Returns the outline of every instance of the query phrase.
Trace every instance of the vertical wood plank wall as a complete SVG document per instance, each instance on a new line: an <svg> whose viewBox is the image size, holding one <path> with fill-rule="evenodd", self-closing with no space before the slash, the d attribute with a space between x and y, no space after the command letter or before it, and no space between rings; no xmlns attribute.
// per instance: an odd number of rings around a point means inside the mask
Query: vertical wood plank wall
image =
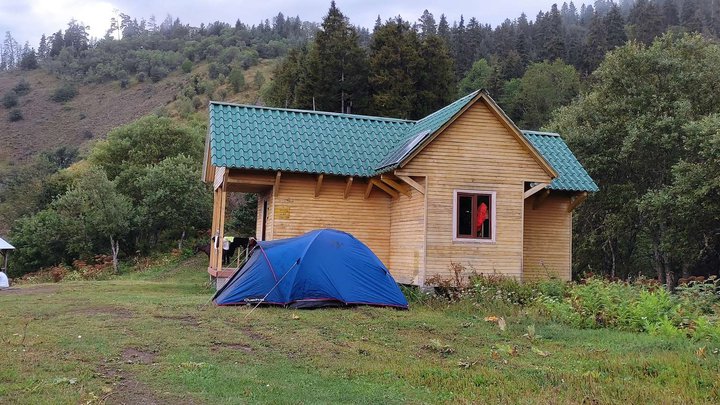
<svg viewBox="0 0 720 405"><path fill-rule="evenodd" d="M271 216L268 222L268 240L279 239L297 236L312 230L322 228L332 228L348 232L364 243L389 267L390 257L390 208L391 200L384 192L374 189L368 199L364 199L364 194L367 183L356 180L352 185L348 199L343 198L346 183L344 177L324 176L319 196L315 197L316 176L300 174L283 173L276 197L272 199L272 192L262 197L270 200L269 208ZM262 209L262 198L258 198L259 217ZM261 231L261 223L258 217L258 235Z"/></svg>
<svg viewBox="0 0 720 405"><path fill-rule="evenodd" d="M551 277L556 277L566 281L571 279L571 241L572 213L568 213L567 209L570 203L570 197L566 195L560 195L551 193L537 210L533 210L533 204L535 197L528 198L525 203L524 238L524 265L523 280L536 280Z"/></svg>
<svg viewBox="0 0 720 405"><path fill-rule="evenodd" d="M265 193L258 194L258 202L256 226L256 240L262 240L262 230L265 212L263 212L264 203L266 200L268 204L267 209L267 219L265 240L273 240L274 220L273 222L274 206L274 200L272 190L270 190Z"/></svg>
<svg viewBox="0 0 720 405"><path fill-rule="evenodd" d="M390 257L388 265L394 278L400 283L417 284L423 284L422 271L424 267L425 209L425 196L412 188L410 198L402 195L396 200L392 201L390 205ZM423 185L425 179L416 179Z"/></svg>
<svg viewBox="0 0 720 405"><path fill-rule="evenodd" d="M448 275L450 262L457 262L482 273L496 273L521 278L523 253L523 228L522 224L524 181L550 182L549 176L493 113L482 100L472 106L402 169L406 173L429 176L426 191L428 201L426 278L435 274ZM455 189L490 191L496 191L496 243L463 242L453 241L453 193Z"/></svg>

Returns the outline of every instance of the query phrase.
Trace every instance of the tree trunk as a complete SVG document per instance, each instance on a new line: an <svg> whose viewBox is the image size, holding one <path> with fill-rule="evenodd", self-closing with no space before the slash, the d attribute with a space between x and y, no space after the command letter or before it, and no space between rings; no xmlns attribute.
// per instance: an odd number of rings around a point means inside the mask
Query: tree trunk
<svg viewBox="0 0 720 405"><path fill-rule="evenodd" d="M182 248L183 243L186 233L184 229L182 232L182 234L178 244L178 250L181 250Z"/></svg>
<svg viewBox="0 0 720 405"><path fill-rule="evenodd" d="M666 262L665 264L666 286L667 290L670 292L674 291L675 285L675 276L674 272L671 267L670 263Z"/></svg>
<svg viewBox="0 0 720 405"><path fill-rule="evenodd" d="M690 268L690 264L686 262L682 264L682 278L688 279L691 275Z"/></svg>
<svg viewBox="0 0 720 405"><path fill-rule="evenodd" d="M662 284L665 282L664 271L664 267L662 261L662 257L659 246L656 242L653 247L654 261L654 267L656 271L658 283Z"/></svg>
<svg viewBox="0 0 720 405"><path fill-rule="evenodd" d="M117 275L118 271L118 261L119 245L119 241L115 241L113 237L111 235L110 237L111 247L113 266L114 271Z"/></svg>

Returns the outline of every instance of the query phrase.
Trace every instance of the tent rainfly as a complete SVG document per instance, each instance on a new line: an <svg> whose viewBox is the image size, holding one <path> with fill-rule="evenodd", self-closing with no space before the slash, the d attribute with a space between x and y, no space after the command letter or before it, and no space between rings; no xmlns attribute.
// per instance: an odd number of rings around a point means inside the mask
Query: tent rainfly
<svg viewBox="0 0 720 405"><path fill-rule="evenodd" d="M369 248L350 234L332 229L319 229L297 237L270 241L259 241L248 261L240 268L234 274L212 299L218 305L267 304L303 308L344 305L367 305L386 306L407 309L408 303L388 270Z"/></svg>

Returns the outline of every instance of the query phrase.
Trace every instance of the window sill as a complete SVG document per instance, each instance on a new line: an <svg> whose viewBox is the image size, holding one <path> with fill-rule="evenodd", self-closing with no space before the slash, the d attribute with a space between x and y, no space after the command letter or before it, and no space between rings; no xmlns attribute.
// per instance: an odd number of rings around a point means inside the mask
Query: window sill
<svg viewBox="0 0 720 405"><path fill-rule="evenodd" d="M495 244L497 240L491 239L484 239L462 238L453 238L452 242L455 243L459 243L463 244L467 243L472 244Z"/></svg>

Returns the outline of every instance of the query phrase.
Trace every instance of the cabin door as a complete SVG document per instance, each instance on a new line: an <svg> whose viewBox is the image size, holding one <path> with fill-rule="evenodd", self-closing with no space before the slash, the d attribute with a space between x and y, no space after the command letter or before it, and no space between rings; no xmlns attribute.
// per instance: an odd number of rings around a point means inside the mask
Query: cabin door
<svg viewBox="0 0 720 405"><path fill-rule="evenodd" d="M268 204L267 200L263 200L263 210L262 215L263 215L261 236L261 240L264 241L266 240L266 233L268 217Z"/></svg>

